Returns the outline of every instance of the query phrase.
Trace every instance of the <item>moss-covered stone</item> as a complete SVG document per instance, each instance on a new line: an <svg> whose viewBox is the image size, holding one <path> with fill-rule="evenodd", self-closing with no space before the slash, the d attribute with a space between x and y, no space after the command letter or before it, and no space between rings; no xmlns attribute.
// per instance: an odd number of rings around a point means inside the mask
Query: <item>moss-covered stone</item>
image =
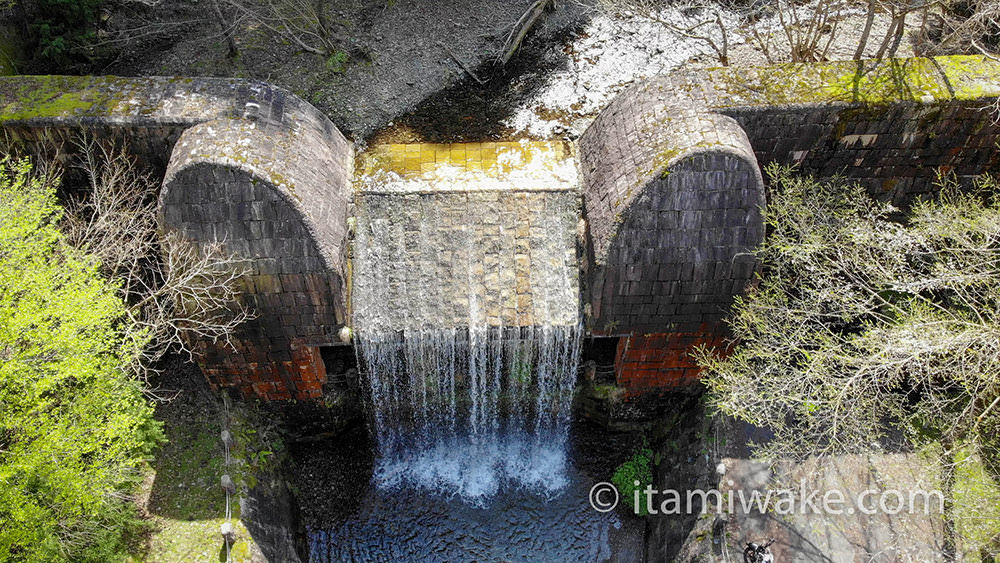
<svg viewBox="0 0 1000 563"><path fill-rule="evenodd" d="M139 104L133 101L149 97L135 95L141 84L137 80L114 77L27 76L0 78L0 124L10 121L23 121L35 119L51 119L81 117L124 117L132 113Z"/></svg>
<svg viewBox="0 0 1000 563"><path fill-rule="evenodd" d="M709 70L708 79L717 95L710 105L722 107L836 102L882 104L897 102L931 102L952 99L966 100L1000 95L1000 62L981 56L943 56L931 58L894 59L882 61L847 61L816 64L782 64L751 69L727 67Z"/></svg>

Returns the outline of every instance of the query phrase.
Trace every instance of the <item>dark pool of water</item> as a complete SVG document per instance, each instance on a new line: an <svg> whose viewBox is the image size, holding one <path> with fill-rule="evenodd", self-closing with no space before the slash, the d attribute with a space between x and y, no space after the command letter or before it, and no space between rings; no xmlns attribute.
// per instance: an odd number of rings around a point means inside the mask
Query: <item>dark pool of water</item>
<svg viewBox="0 0 1000 563"><path fill-rule="evenodd" d="M339 561L576 561L641 560L645 533L643 521L619 511L600 513L591 507L587 496L594 483L610 480L615 467L630 456L633 445L629 436L610 434L583 421L572 425L564 472L565 486L549 492L502 485L496 494L486 498L464 498L460 495L411 486L386 487L373 477L378 468L367 431L360 427L334 440L299 444L292 447L296 484L310 549L310 561L320 563Z"/></svg>

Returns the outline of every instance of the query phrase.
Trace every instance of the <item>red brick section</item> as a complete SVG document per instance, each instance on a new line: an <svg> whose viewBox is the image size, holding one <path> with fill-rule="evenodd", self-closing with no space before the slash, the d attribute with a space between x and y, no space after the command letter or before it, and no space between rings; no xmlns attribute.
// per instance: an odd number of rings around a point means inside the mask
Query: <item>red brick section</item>
<svg viewBox="0 0 1000 563"><path fill-rule="evenodd" d="M615 365L618 384L626 390L625 399L651 394L661 394L670 390L685 387L698 382L701 372L692 355L697 346L703 345L725 353L727 348L726 338L717 327L703 326L698 332L678 332L623 336L619 341Z"/></svg>
<svg viewBox="0 0 1000 563"><path fill-rule="evenodd" d="M259 398L263 400L312 400L322 397L324 384L327 378L325 367L319 349L294 339L290 345L280 345L262 346L260 342L234 340L231 346L215 346L207 343L197 346L196 354L202 370L214 391L223 388L236 388L245 399Z"/></svg>

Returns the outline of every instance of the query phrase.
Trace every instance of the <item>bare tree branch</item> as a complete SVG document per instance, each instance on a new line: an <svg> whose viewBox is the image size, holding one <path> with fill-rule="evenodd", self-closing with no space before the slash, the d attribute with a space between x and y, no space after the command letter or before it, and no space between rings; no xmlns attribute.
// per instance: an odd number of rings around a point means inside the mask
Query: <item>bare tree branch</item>
<svg viewBox="0 0 1000 563"><path fill-rule="evenodd" d="M249 271L249 264L225 251L225 242L197 245L181 239L175 232L161 237L156 229L157 197L156 184L147 172L142 170L134 157L118 146L82 136L76 143L79 156L75 165L89 181L89 192L72 200L67 207L63 229L71 243L97 257L104 275L116 282L127 307L129 338L146 343L135 367L138 373L145 374L155 369L157 363L169 350L191 354L188 343L197 340L228 341L237 327L255 315L239 298L240 281Z"/></svg>

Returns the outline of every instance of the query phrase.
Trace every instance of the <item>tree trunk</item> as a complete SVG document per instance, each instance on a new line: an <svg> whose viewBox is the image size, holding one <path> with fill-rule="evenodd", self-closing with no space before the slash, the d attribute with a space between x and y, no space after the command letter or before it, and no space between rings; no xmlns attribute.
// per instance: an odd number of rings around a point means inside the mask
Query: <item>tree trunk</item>
<svg viewBox="0 0 1000 563"><path fill-rule="evenodd" d="M211 4L222 30L224 36L226 40L228 49L228 58L236 58L239 53L233 35L233 28L226 19L219 4L218 0L212 0Z"/></svg>
<svg viewBox="0 0 1000 563"><path fill-rule="evenodd" d="M899 18L899 23L896 28L891 47L888 53L888 58L894 58L902 40L905 32L905 27L906 11Z"/></svg>
<svg viewBox="0 0 1000 563"><path fill-rule="evenodd" d="M876 5L876 0L869 0L868 6L868 10L864 28L853 58L855 60L860 60L863 56L871 31L875 15Z"/></svg>
<svg viewBox="0 0 1000 563"><path fill-rule="evenodd" d="M905 11L901 14L894 14L891 24L874 58L877 60L881 60L885 54L895 34L898 27L901 27L905 18Z"/></svg>

